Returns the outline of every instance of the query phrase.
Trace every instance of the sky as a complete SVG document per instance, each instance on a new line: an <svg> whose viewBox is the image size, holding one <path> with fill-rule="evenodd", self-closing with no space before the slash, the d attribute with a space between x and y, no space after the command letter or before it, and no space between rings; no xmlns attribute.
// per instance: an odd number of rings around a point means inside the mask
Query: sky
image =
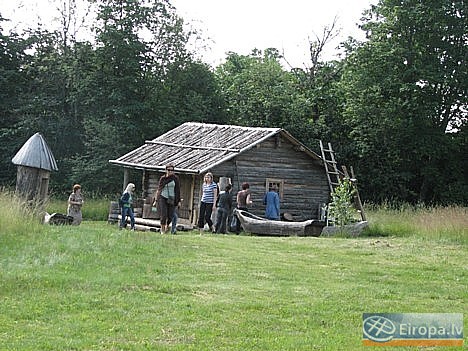
<svg viewBox="0 0 468 351"><path fill-rule="evenodd" d="M215 64L220 63L226 56L226 52L232 51L241 54L250 54L253 48L262 50L272 47L277 48L294 67L303 67L308 61L308 42L322 33L325 26L331 26L336 15L337 19L337 28L341 29L341 34L326 49L326 59L335 58L336 46L350 35L359 39L364 39L363 33L357 26L363 12L378 1L370 0L237 0L233 1L217 0L173 0L173 3L185 21L191 22L204 31L205 36L210 38L211 50L205 54L205 58Z"/></svg>
<svg viewBox="0 0 468 351"><path fill-rule="evenodd" d="M378 0L229 0L170 0L188 26L198 29L206 40L203 44L199 41L191 46L197 50L199 58L213 66L217 66L224 61L227 51L247 55L254 49L277 48L291 66L304 68L308 66L308 42L321 35L325 26L330 26L337 16L337 28L341 30L339 36L325 48L323 59L334 59L339 51L335 48L350 35L358 39L364 39L363 33L357 26L363 12ZM31 23L39 16L50 20L54 0L0 0L0 13L5 17L12 19L12 23Z"/></svg>

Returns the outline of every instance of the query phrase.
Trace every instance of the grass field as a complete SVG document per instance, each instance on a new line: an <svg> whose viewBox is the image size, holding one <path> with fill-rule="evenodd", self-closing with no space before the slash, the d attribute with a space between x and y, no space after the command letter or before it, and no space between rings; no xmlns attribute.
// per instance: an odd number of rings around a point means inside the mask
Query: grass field
<svg viewBox="0 0 468 351"><path fill-rule="evenodd" d="M419 229L413 232L421 212L393 213L387 210L375 210L370 213L371 229L366 238L284 238L225 235L199 235L192 231L173 236L164 236L157 233L121 231L103 221L86 221L79 227L42 226L18 208L1 205L1 210L12 218L0 217L0 350L368 350L373 348L361 346L363 312L448 312L467 313L467 272L468 262L466 208L448 208L457 224L443 231L441 235ZM454 347L443 350L460 350Z"/></svg>

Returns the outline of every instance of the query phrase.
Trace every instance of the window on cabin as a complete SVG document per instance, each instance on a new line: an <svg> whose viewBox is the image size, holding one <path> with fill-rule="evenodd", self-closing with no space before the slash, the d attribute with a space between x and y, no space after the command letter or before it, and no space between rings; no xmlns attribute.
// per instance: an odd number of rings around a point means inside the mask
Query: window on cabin
<svg viewBox="0 0 468 351"><path fill-rule="evenodd" d="M284 180L280 179L268 178L266 180L266 192L275 187L276 187L278 193L281 200L283 198Z"/></svg>

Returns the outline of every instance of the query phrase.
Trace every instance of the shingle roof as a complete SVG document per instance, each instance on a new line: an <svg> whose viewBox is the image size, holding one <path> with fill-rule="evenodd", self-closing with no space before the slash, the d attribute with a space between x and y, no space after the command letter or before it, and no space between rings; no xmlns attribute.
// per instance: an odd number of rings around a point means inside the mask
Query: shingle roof
<svg viewBox="0 0 468 351"><path fill-rule="evenodd" d="M251 148L274 135L279 134L284 136L314 158L321 159L318 155L306 147L281 128L244 127L231 125L222 125L187 122L152 140L146 141L144 145L114 160L108 161L113 164L134 168L164 170L166 164L173 163L178 172L197 173L202 173L219 164L226 161Z"/></svg>
<svg viewBox="0 0 468 351"><path fill-rule="evenodd" d="M55 159L43 136L39 132L30 137L13 158L12 163L16 165L25 166L42 169L50 171L53 170L57 171L58 169Z"/></svg>

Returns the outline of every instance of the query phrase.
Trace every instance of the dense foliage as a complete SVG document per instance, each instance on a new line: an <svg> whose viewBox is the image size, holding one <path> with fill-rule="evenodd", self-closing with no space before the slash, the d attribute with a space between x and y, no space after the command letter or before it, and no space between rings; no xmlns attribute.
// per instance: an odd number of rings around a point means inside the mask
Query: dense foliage
<svg viewBox="0 0 468 351"><path fill-rule="evenodd" d="M340 163L355 167L364 201L380 202L384 200L433 203L468 203L466 126L467 122L467 58L466 9L463 1L439 0L382 0L365 12L361 26L368 39L361 43L351 39L342 44L347 54L341 61L323 62L320 57L326 37L310 43L311 67L286 69L281 64L282 58L277 49L254 50L251 55L228 54L224 63L214 69L197 60L187 45L197 33L185 29L183 20L168 0L86 0L95 10L91 39L79 41L69 28L75 14L70 7L62 9L62 30L46 31L41 28L31 28L23 33L3 30L4 19L0 16L0 119L0 150L4 156L0 161L0 185L14 185L16 171L10 160L24 142L38 130L44 135L58 162L59 172L51 176L54 192L67 192L73 182L80 182L89 191L112 193L121 188L121 173L107 162L186 121L276 127L284 128L316 152L319 139L333 143Z"/></svg>

